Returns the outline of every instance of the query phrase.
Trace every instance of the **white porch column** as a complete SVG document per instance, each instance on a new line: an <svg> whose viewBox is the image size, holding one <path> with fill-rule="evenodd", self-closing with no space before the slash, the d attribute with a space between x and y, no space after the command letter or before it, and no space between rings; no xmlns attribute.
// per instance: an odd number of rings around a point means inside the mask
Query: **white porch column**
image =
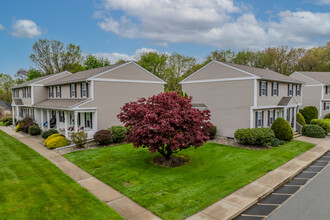
<svg viewBox="0 0 330 220"><path fill-rule="evenodd" d="M13 125L17 126L16 125L15 120L15 109L12 105L12 119L13 123L12 121Z"/></svg>
<svg viewBox="0 0 330 220"><path fill-rule="evenodd" d="M287 122L287 108L284 108L284 118Z"/></svg>
<svg viewBox="0 0 330 220"><path fill-rule="evenodd" d="M66 111L64 112L65 116L64 114L65 129L65 137L68 138L68 121L69 123L68 112Z"/></svg>
<svg viewBox="0 0 330 220"><path fill-rule="evenodd" d="M47 128L50 129L50 116L49 113L50 115L48 108L47 111Z"/></svg>
<svg viewBox="0 0 330 220"><path fill-rule="evenodd" d="M78 113L76 112L74 112L74 128L75 134L78 130Z"/></svg>
<svg viewBox="0 0 330 220"><path fill-rule="evenodd" d="M296 130L296 117L297 107L292 108L294 109L294 116L293 114L294 123L293 128L295 132Z"/></svg>
<svg viewBox="0 0 330 220"><path fill-rule="evenodd" d="M41 121L41 126L40 126L43 131L44 129L44 123L43 125L44 120L43 109L40 109Z"/></svg>
<svg viewBox="0 0 330 220"><path fill-rule="evenodd" d="M56 119L56 127L59 132L60 127L59 126L59 111L55 111Z"/></svg>
<svg viewBox="0 0 330 220"><path fill-rule="evenodd" d="M19 108L20 107L16 106L16 115L18 121L19 119Z"/></svg>

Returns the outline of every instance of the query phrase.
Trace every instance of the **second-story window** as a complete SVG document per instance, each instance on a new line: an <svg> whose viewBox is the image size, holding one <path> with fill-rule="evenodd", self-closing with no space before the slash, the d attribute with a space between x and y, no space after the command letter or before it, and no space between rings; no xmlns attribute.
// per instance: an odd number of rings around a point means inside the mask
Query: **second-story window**
<svg viewBox="0 0 330 220"><path fill-rule="evenodd" d="M56 98L61 98L61 86L56 86Z"/></svg>
<svg viewBox="0 0 330 220"><path fill-rule="evenodd" d="M81 83L81 97L88 97L88 88L87 83Z"/></svg>
<svg viewBox="0 0 330 220"><path fill-rule="evenodd" d="M325 94L328 94L329 92L329 86L325 86Z"/></svg>
<svg viewBox="0 0 330 220"><path fill-rule="evenodd" d="M23 88L23 98L26 98L26 88Z"/></svg>
<svg viewBox="0 0 330 220"><path fill-rule="evenodd" d="M31 98L31 87L28 87L27 90L27 97L30 98Z"/></svg>
<svg viewBox="0 0 330 220"><path fill-rule="evenodd" d="M293 96L293 84L288 84L288 96Z"/></svg>
<svg viewBox="0 0 330 220"><path fill-rule="evenodd" d="M262 96L267 96L267 82L265 81L260 81L260 85L259 88L260 86L259 95Z"/></svg>
<svg viewBox="0 0 330 220"><path fill-rule="evenodd" d="M301 94L301 86L302 85L298 84L296 86L296 96L300 96Z"/></svg>
<svg viewBox="0 0 330 220"><path fill-rule="evenodd" d="M77 97L76 88L76 84L71 84L70 87L70 97L72 98L76 98Z"/></svg>
<svg viewBox="0 0 330 220"><path fill-rule="evenodd" d="M279 95L278 88L279 87L278 82L272 82L272 96L278 96Z"/></svg>
<svg viewBox="0 0 330 220"><path fill-rule="evenodd" d="M53 86L49 87L49 98L53 98L54 96L53 91L53 87L51 87Z"/></svg>

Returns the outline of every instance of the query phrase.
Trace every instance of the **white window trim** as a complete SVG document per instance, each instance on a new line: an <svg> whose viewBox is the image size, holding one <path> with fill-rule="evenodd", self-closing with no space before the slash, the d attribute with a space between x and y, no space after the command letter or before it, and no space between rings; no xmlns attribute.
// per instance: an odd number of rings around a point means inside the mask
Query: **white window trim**
<svg viewBox="0 0 330 220"><path fill-rule="evenodd" d="M51 87L50 85L48 93L50 94L48 94L49 98L54 98L53 89L52 85Z"/></svg>
<svg viewBox="0 0 330 220"><path fill-rule="evenodd" d="M278 86L279 86L278 82L273 82L273 96L278 96L279 95L278 92Z"/></svg>
<svg viewBox="0 0 330 220"><path fill-rule="evenodd" d="M261 96L266 96L267 93L266 89L267 91L267 85L266 87L267 82L265 81L261 81Z"/></svg>
<svg viewBox="0 0 330 220"><path fill-rule="evenodd" d="M330 110L330 102L326 102L325 106L326 104L326 109L324 110Z"/></svg>
<svg viewBox="0 0 330 220"><path fill-rule="evenodd" d="M76 88L75 84L70 84L70 86L71 98L76 98L76 90L75 92Z"/></svg>
<svg viewBox="0 0 330 220"><path fill-rule="evenodd" d="M288 94L289 96L293 96L293 84L289 84L289 89Z"/></svg>
<svg viewBox="0 0 330 220"><path fill-rule="evenodd" d="M262 120L262 111L258 111L257 114L257 128L259 128L263 127ZM260 121L260 126L259 124Z"/></svg>
<svg viewBox="0 0 330 220"><path fill-rule="evenodd" d="M269 111L270 117L269 115L270 124L269 122L270 126L275 120L275 110L271 110Z"/></svg>
<svg viewBox="0 0 330 220"><path fill-rule="evenodd" d="M56 88L56 98L60 98L61 96L61 89L59 85L57 85Z"/></svg>
<svg viewBox="0 0 330 220"><path fill-rule="evenodd" d="M82 89L82 97L87 97L87 83L82 83L81 86L82 86L81 91Z"/></svg>

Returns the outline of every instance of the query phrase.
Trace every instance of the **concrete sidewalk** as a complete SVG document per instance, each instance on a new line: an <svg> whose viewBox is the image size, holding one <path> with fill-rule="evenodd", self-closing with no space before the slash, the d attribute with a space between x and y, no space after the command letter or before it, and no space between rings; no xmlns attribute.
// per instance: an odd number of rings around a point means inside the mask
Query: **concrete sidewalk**
<svg viewBox="0 0 330 220"><path fill-rule="evenodd" d="M0 129L18 140L37 152L46 158L53 163L69 176L76 181L99 199L104 202L108 205L123 217L130 220L155 220L161 219L146 209L140 206L136 203L127 197L104 183L83 170L74 164L70 162L65 158L59 154L54 151L48 149L40 143L40 138L34 137L30 137L21 133L17 133L10 128L1 126Z"/></svg>

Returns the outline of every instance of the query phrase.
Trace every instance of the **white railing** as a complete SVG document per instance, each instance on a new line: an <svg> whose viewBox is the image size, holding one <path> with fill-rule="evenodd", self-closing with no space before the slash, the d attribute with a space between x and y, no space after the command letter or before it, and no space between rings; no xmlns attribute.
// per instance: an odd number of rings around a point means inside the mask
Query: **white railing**
<svg viewBox="0 0 330 220"><path fill-rule="evenodd" d="M297 122L296 123L296 131L298 131L301 135L302 133L303 126Z"/></svg>

